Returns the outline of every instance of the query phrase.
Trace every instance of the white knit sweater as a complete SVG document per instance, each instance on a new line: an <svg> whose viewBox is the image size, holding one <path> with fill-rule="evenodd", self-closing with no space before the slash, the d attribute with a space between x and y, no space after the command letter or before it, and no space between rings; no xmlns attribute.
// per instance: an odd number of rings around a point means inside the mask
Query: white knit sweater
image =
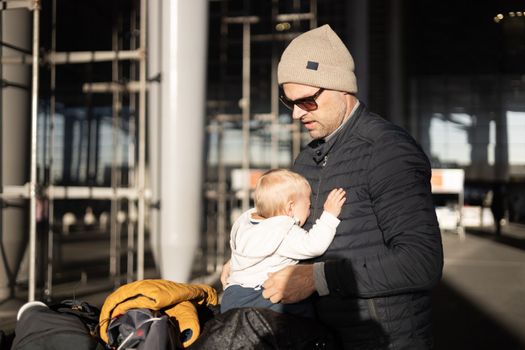
<svg viewBox="0 0 525 350"><path fill-rule="evenodd" d="M227 286L236 285L253 288L261 286L268 277L268 273L277 271L287 266L297 264L298 260L308 259L322 255L326 250L333 239L340 220L331 214L325 211L308 232L296 224L293 218L286 216L278 216L258 221L250 219L256 209L250 209L242 214L233 225L231 232L230 244L232 252L230 273Z"/></svg>

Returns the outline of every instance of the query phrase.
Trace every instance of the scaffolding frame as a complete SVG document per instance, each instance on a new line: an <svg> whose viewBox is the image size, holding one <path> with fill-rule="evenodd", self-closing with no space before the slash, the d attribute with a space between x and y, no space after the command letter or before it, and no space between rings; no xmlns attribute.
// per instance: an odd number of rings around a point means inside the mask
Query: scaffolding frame
<svg viewBox="0 0 525 350"><path fill-rule="evenodd" d="M104 93L111 92L118 97L113 99L113 150L117 148L117 133L119 105L118 95L124 92L138 93L138 99L130 98L132 103L138 102L138 141L138 150L137 161L135 166L135 154L128 153L128 159L133 158L133 174L137 178L131 181L132 187L120 187L112 180L112 187L78 186L54 186L53 177L49 176L48 183L38 183L37 174L37 139L39 76L39 56L41 0L0 0L0 11L24 8L33 12L32 52L9 45L22 54L14 57L1 56L1 64L31 64L31 96L30 177L29 182L22 186L1 186L0 199L29 199L29 256L28 301L35 300L37 287L36 262L37 257L36 206L37 200L44 199L49 202L48 213L49 221L47 261L44 293L49 299L52 294L53 264L53 241L54 199L80 199L111 200L114 204L111 215L116 218L119 200L128 199L128 209L131 215L132 206L138 206L137 225L137 244L135 249L133 230L128 230L128 263L127 280L131 281L133 274L133 262L129 263L130 258L137 254L137 270L135 276L139 280L144 278L145 223L146 200L150 199L150 192L145 186L146 163L146 96L147 84L146 77L147 41L147 4L146 0L138 0L140 15L138 48L132 43L133 50L119 50L117 42L112 51L56 52L56 0L52 1L52 26L51 51L42 56L42 60L50 65L51 80L50 119L50 134L44 145L53 144L56 103L55 97L56 81L56 66L64 64L91 63L113 61L113 82L83 85L83 93ZM113 248L110 255L110 276L116 286L120 283L120 267L115 262L120 259L120 248L116 241L119 237L112 225L110 244ZM138 62L138 80L125 84L118 84L119 63L124 60ZM53 167L52 146L51 148L48 172L52 174ZM112 179L116 172L116 156L112 162ZM136 20L131 20L132 26L136 25ZM1 42L2 47L10 44Z"/></svg>
<svg viewBox="0 0 525 350"><path fill-rule="evenodd" d="M206 240L206 246L216 248L206 256L206 269L209 274L220 269L226 260L226 245L228 241L227 223L228 203L232 208L236 199L240 197L242 210L248 210L250 203L251 192L248 182L244 182L241 191L233 194L228 191L227 185L229 178L223 159L222 148L224 141L225 122L241 122L242 138L243 142L241 168L246 177L251 168L250 149L250 121L262 121L270 134L270 168L279 168L279 134L284 128L292 133L291 160L297 156L301 147L301 128L299 122L293 121L289 124L281 124L278 119L279 113L279 92L277 80L277 67L280 54L272 47L271 68L271 95L269 113L256 114L251 112L251 73L250 68L252 55L251 50L252 43L265 42L289 41L298 36L300 32L261 34L252 34L251 26L260 22L260 17L250 15L231 17L224 15L227 4L222 1L223 11L221 26L221 36L227 40L228 34L228 26L242 25L242 95L239 101L241 113L208 113L208 122L213 121L216 125L208 124L207 133L217 133L217 180L212 189L207 189L204 194L206 199L217 203L216 227L216 235L208 234ZM297 24L303 21L307 21L310 29L317 27L317 0L308 0L309 12L300 12L300 0L295 0L293 4L295 12L289 13L279 13L279 0L272 0L272 23L276 25L281 22L291 21ZM226 49L227 43L221 43L221 66L227 65Z"/></svg>

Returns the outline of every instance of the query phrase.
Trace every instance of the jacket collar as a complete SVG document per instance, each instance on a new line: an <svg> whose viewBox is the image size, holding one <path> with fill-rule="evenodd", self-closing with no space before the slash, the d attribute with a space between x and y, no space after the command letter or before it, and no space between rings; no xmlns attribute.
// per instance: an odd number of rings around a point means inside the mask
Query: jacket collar
<svg viewBox="0 0 525 350"><path fill-rule="evenodd" d="M360 101L359 105L353 114L344 124L341 129L337 130L337 133L335 134L327 140L323 139L314 140L310 142L308 146L311 150L313 154L313 158L316 163L320 163L323 160L340 138L345 138L345 135L349 135L354 128L366 108L366 106Z"/></svg>

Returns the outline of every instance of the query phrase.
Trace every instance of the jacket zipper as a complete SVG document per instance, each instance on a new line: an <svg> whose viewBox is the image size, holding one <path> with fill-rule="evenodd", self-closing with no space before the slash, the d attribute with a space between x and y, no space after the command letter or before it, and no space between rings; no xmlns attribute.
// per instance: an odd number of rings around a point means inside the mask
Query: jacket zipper
<svg viewBox="0 0 525 350"><path fill-rule="evenodd" d="M322 174L323 170L327 163L328 156L326 154L321 165L322 169L321 169L318 181L318 184L316 193L314 209L314 213L313 218L317 218L317 214L318 202L320 187L322 178Z"/></svg>
<svg viewBox="0 0 525 350"><path fill-rule="evenodd" d="M378 321L379 319L377 311L374 300L370 298L371 299L367 299L368 304L369 308L370 315L372 320Z"/></svg>

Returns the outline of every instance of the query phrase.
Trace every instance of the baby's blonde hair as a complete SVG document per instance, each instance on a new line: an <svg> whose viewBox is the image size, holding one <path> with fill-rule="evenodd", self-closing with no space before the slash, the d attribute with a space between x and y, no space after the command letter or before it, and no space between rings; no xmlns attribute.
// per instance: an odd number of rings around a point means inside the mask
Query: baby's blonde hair
<svg viewBox="0 0 525 350"><path fill-rule="evenodd" d="M310 186L306 178L294 172L284 169L273 169L263 174L257 181L254 194L255 207L258 215L265 218L286 214L286 206L289 201L297 199L300 195L305 195L306 191L310 190Z"/></svg>

